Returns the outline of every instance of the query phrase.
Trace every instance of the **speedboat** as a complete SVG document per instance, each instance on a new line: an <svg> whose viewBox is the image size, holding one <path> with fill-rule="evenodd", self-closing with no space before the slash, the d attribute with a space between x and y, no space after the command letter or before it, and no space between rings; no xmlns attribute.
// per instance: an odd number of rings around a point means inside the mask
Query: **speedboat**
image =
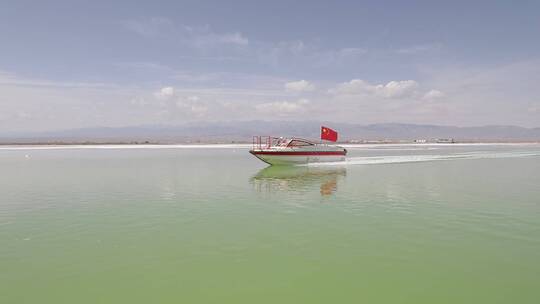
<svg viewBox="0 0 540 304"><path fill-rule="evenodd" d="M342 147L323 143L319 143L304 139L298 138L283 138L254 136L253 141L253 147L249 152L261 160L271 165L291 165L312 163L344 161L347 153L346 149Z"/></svg>

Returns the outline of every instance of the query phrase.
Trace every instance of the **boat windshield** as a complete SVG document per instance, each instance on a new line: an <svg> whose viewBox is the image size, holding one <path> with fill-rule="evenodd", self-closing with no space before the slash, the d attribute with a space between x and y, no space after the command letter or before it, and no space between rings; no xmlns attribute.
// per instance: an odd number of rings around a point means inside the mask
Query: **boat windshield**
<svg viewBox="0 0 540 304"><path fill-rule="evenodd" d="M279 146L283 147L287 146L288 140L282 137L281 137L277 139L276 146Z"/></svg>
<svg viewBox="0 0 540 304"><path fill-rule="evenodd" d="M287 146L290 147L294 147L311 146L315 144L304 140L294 139L290 141Z"/></svg>

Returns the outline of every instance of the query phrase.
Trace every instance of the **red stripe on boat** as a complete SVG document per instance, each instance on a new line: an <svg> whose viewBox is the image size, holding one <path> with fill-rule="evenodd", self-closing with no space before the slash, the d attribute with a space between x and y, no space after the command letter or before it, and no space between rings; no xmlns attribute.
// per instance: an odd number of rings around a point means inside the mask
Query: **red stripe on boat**
<svg viewBox="0 0 540 304"><path fill-rule="evenodd" d="M256 155L284 155L303 156L309 156L330 155L346 155L346 151L249 151L252 153Z"/></svg>

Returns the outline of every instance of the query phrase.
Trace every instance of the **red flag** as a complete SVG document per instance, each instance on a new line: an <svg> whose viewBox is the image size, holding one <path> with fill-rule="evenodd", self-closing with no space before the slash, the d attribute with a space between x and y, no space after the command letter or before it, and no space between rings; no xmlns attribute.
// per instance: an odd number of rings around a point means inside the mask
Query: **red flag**
<svg viewBox="0 0 540 304"><path fill-rule="evenodd" d="M336 142L338 138L338 133L335 131L329 128L322 126L321 127L321 139L331 141Z"/></svg>

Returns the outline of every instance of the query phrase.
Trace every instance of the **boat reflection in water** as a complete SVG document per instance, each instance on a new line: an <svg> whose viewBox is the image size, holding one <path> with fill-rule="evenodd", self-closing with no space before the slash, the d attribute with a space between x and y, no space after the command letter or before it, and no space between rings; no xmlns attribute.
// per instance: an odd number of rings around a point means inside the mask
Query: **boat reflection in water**
<svg viewBox="0 0 540 304"><path fill-rule="evenodd" d="M336 192L338 188L338 181L346 176L346 169L342 167L321 167L299 166L269 166L259 171L256 175L251 178L251 181L257 191L270 193L281 192L306 192L319 191L321 196L327 196Z"/></svg>

